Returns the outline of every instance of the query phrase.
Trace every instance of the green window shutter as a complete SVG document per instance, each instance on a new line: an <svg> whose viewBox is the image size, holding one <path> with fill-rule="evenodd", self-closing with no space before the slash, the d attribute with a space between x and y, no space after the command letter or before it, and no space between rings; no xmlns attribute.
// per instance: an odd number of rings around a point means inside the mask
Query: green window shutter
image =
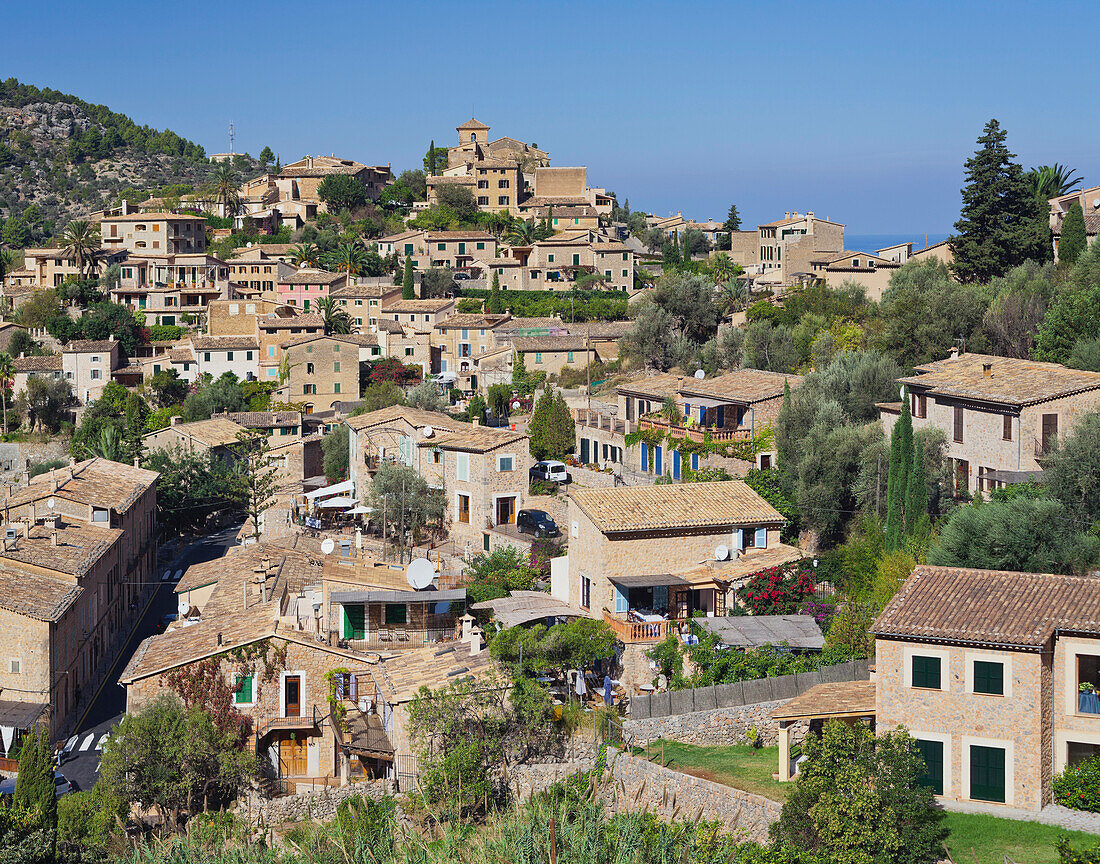
<svg viewBox="0 0 1100 864"><path fill-rule="evenodd" d="M916 740L917 749L926 765L925 773L918 780L919 785L930 787L936 795L943 795L944 757L944 746L941 741Z"/></svg>
<svg viewBox="0 0 1100 864"><path fill-rule="evenodd" d="M385 611L385 623L389 625L394 624L398 624L403 625L407 623L407 608L406 604L401 603L399 604L386 604Z"/></svg>
<svg viewBox="0 0 1100 864"><path fill-rule="evenodd" d="M1004 666L1001 662L974 661L974 692L993 695L1004 695L1004 689L1003 674Z"/></svg>
<svg viewBox="0 0 1100 864"><path fill-rule="evenodd" d="M1005 752L1002 748L978 746L971 745L970 750L970 799L1001 803L1005 803Z"/></svg>
<svg viewBox="0 0 1100 864"><path fill-rule="evenodd" d="M249 704L253 702L253 676L247 675L239 678L237 682L237 691L235 695L235 704Z"/></svg>
<svg viewBox="0 0 1100 864"><path fill-rule="evenodd" d="M940 657L914 656L912 658L912 686L916 688L933 689L941 689Z"/></svg>
<svg viewBox="0 0 1100 864"><path fill-rule="evenodd" d="M344 630L345 638L356 639L361 639L365 638L365 610L363 604L343 605L344 615Z"/></svg>

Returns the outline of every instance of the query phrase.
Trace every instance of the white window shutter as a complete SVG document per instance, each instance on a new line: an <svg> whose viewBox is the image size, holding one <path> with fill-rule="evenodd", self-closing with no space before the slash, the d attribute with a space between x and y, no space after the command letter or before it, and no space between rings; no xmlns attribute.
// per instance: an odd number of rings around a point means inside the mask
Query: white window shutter
<svg viewBox="0 0 1100 864"><path fill-rule="evenodd" d="M767 529L763 527L756 529L755 544L757 548L765 548L767 545Z"/></svg>
<svg viewBox="0 0 1100 864"><path fill-rule="evenodd" d="M733 532L733 544L735 549L740 550L744 550L743 533L743 528L736 528Z"/></svg>

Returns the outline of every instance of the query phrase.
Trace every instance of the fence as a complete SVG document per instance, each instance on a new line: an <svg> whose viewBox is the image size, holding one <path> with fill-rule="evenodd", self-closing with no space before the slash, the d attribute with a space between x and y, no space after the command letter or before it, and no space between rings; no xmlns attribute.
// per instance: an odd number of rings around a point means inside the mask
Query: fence
<svg viewBox="0 0 1100 864"><path fill-rule="evenodd" d="M630 719L646 719L795 698L817 684L870 680L868 660L857 660L820 668L815 671L771 678L755 679L688 690L680 690L633 697L630 706Z"/></svg>
<svg viewBox="0 0 1100 864"><path fill-rule="evenodd" d="M397 791L405 793L419 790L419 772L418 765L415 755L409 754L399 754L395 756L393 778L396 782Z"/></svg>

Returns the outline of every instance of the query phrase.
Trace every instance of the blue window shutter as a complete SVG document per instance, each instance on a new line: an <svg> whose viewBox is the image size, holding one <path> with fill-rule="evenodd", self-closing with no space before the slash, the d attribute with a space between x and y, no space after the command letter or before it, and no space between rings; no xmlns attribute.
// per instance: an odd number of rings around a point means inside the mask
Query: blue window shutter
<svg viewBox="0 0 1100 864"><path fill-rule="evenodd" d="M614 611L617 613L623 613L627 612L629 607L628 598L620 586L614 585L615 598L614 599Z"/></svg>
<svg viewBox="0 0 1100 864"><path fill-rule="evenodd" d="M663 470L662 447L658 446L655 449L655 473L658 475L663 475Z"/></svg>
<svg viewBox="0 0 1100 864"><path fill-rule="evenodd" d="M690 403L685 403L684 410L684 417L690 417L691 413L691 407Z"/></svg>
<svg viewBox="0 0 1100 864"><path fill-rule="evenodd" d="M691 467L693 471L698 470L699 466L699 455L696 453L691 453Z"/></svg>
<svg viewBox="0 0 1100 864"><path fill-rule="evenodd" d="M680 472L681 466L680 462L681 458L679 452L675 450L671 452L672 466L673 479L678 480L680 479Z"/></svg>
<svg viewBox="0 0 1100 864"><path fill-rule="evenodd" d="M648 447L646 443L642 441L641 446L641 470L646 473L649 469L648 458Z"/></svg>
<svg viewBox="0 0 1100 864"><path fill-rule="evenodd" d="M764 548L767 544L767 529L763 527L756 529L755 544L757 548Z"/></svg>
<svg viewBox="0 0 1100 864"><path fill-rule="evenodd" d="M740 550L744 549L743 534L743 529L737 527L733 532L734 548Z"/></svg>
<svg viewBox="0 0 1100 864"><path fill-rule="evenodd" d="M705 425L706 421L706 407L699 407L699 422Z"/></svg>
<svg viewBox="0 0 1100 864"><path fill-rule="evenodd" d="M718 406L717 411L717 427L724 427L724 406Z"/></svg>

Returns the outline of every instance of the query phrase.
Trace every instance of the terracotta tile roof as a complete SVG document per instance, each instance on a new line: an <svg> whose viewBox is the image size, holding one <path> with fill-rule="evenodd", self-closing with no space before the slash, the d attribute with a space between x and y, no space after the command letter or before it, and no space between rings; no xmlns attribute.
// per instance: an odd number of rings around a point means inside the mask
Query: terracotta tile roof
<svg viewBox="0 0 1100 864"><path fill-rule="evenodd" d="M206 420L184 423L169 427L180 435L185 436L208 448L223 447L237 443L237 435L245 428L230 420L218 417ZM145 437L156 435L165 430L159 430L156 432L146 433Z"/></svg>
<svg viewBox="0 0 1100 864"><path fill-rule="evenodd" d="M64 353L101 353L110 352L118 346L118 342L111 340L74 340L67 343L63 348Z"/></svg>
<svg viewBox="0 0 1100 864"><path fill-rule="evenodd" d="M377 242L384 243L392 243L420 236L425 233L423 230L407 230L397 234L387 236L382 238Z"/></svg>
<svg viewBox="0 0 1100 864"><path fill-rule="evenodd" d="M403 420L413 427L419 429L429 425L439 432L456 429L464 424L442 413L398 405L394 405L379 410L348 418L344 422L353 429L360 430L381 424Z"/></svg>
<svg viewBox="0 0 1100 864"><path fill-rule="evenodd" d="M69 582L34 573L8 570L0 560L0 608L38 620L56 622L83 592L82 588Z"/></svg>
<svg viewBox="0 0 1100 864"><path fill-rule="evenodd" d="M401 285L372 284L368 285L351 284L330 288L330 295L336 297L359 298L380 298L392 293L401 291Z"/></svg>
<svg viewBox="0 0 1100 864"><path fill-rule="evenodd" d="M395 300L382 306L380 310L384 313L404 313L437 312L454 305L456 301L452 298L442 298L438 299Z"/></svg>
<svg viewBox="0 0 1100 864"><path fill-rule="evenodd" d="M1059 364L967 353L956 357L930 363L917 367L918 375L899 379L899 383L914 385L935 394L1019 406L1023 406L1082 392L1100 389L1100 373L1070 369Z"/></svg>
<svg viewBox="0 0 1100 864"><path fill-rule="evenodd" d="M230 256L233 259L239 259L246 255L262 253L266 253L277 256L286 254L295 249L297 244L289 243L284 244L259 244L249 247L236 247L231 251ZM251 260L262 261L266 259L256 257L255 259L245 259L241 263ZM231 261L227 263L235 263Z"/></svg>
<svg viewBox="0 0 1100 864"><path fill-rule="evenodd" d="M877 637L930 641L960 642L1035 648L1044 646L1056 630L1100 635L1100 579L1096 576L1072 576L918 565L876 620L873 631Z"/></svg>
<svg viewBox="0 0 1100 864"><path fill-rule="evenodd" d="M251 349L255 350L259 348L259 342L255 337L249 336L196 336L191 338L191 344L195 350L222 350Z"/></svg>
<svg viewBox="0 0 1100 864"><path fill-rule="evenodd" d="M301 425L302 417L299 412L291 411L281 411L277 412L228 412L223 415L218 415L247 428L292 427Z"/></svg>
<svg viewBox="0 0 1100 864"><path fill-rule="evenodd" d="M279 277L278 284L296 285L301 284L331 285L335 282L347 279L346 273L333 273L312 269L301 269L293 273Z"/></svg>
<svg viewBox="0 0 1100 864"><path fill-rule="evenodd" d="M120 513L124 512L156 483L159 473L96 457L69 467L59 468L31 479L30 484L14 493L6 502L13 507L55 495L71 501L108 507ZM55 477L58 485L55 492L52 485Z"/></svg>
<svg viewBox="0 0 1100 864"><path fill-rule="evenodd" d="M584 335L548 335L544 336L523 336L511 337L512 344L517 352L540 352L585 351L587 347L587 341Z"/></svg>
<svg viewBox="0 0 1100 864"><path fill-rule="evenodd" d="M751 369L739 369L712 378L696 379L691 376L682 376L671 373L660 374L620 385L617 390L623 393L638 394L660 400L678 394L689 400L693 396L722 399L734 402L752 403L782 395L785 381L794 389L802 383L802 376Z"/></svg>
<svg viewBox="0 0 1100 864"><path fill-rule="evenodd" d="M784 517L741 480L667 485L657 485L574 491L571 498L603 533L609 533L704 527L719 527L744 524L783 524Z"/></svg>
<svg viewBox="0 0 1100 864"><path fill-rule="evenodd" d="M587 325L570 325L571 332L587 335L593 339L621 338L633 329L634 321L594 321Z"/></svg>
<svg viewBox="0 0 1100 864"><path fill-rule="evenodd" d="M283 348L293 347L313 341L324 340L329 340L349 344L358 344L357 340L349 334L333 334L313 333L293 337L280 343Z"/></svg>
<svg viewBox="0 0 1100 864"><path fill-rule="evenodd" d="M502 315L492 315L473 313L460 313L451 316L439 322L434 326L438 329L467 328L481 328L492 329L509 320L510 316L506 314Z"/></svg>
<svg viewBox="0 0 1100 864"><path fill-rule="evenodd" d="M799 548L783 544L760 549L750 548L743 551L739 557L724 561L711 560L677 574L692 584L700 584L706 581L736 582L765 569L791 563L804 557Z"/></svg>
<svg viewBox="0 0 1100 864"><path fill-rule="evenodd" d="M464 240L474 240L495 241L493 235L485 231L469 230L455 230L451 231L435 231L429 232L426 236L426 240L430 242Z"/></svg>
<svg viewBox="0 0 1100 864"><path fill-rule="evenodd" d="M876 686L874 681L855 681L853 682L823 683L814 686L801 695L774 709L770 715L772 719L781 720L851 716L874 716L876 712Z"/></svg>
<svg viewBox="0 0 1100 864"><path fill-rule="evenodd" d="M470 119L456 129L461 130L482 130L486 131L490 129L489 126L479 121L474 118Z"/></svg>
<svg viewBox="0 0 1100 864"><path fill-rule="evenodd" d="M378 687L388 704L393 705L411 701L423 686L436 690L467 678L480 679L490 674L494 669L488 650L482 650L478 655L471 655L468 644L457 643L443 648L434 646L405 651L398 656L386 660L373 669Z"/></svg>
<svg viewBox="0 0 1100 864"><path fill-rule="evenodd" d="M341 338L344 342L354 343L360 346L370 346L378 344L377 334L373 333L354 333L350 334L343 334Z"/></svg>
<svg viewBox="0 0 1100 864"><path fill-rule="evenodd" d="M443 185L465 185L474 186L476 183L476 178L471 175L455 175L451 176L431 176L426 179L426 186Z"/></svg>
<svg viewBox="0 0 1100 864"><path fill-rule="evenodd" d="M431 439L424 439L419 442L419 446L470 452L484 453L505 446L521 447L526 451L528 435L502 428L495 428L463 423L456 423L457 428L447 433L441 433Z"/></svg>
<svg viewBox="0 0 1100 864"><path fill-rule="evenodd" d="M6 541L7 548L0 550L0 570L20 570L19 564L35 566L78 577L87 574L101 558L107 554L124 533L121 529L114 529L77 522L61 523L56 530L57 534L56 546L52 540L53 528L43 524L38 524L31 528L29 538L23 536L21 531L16 539Z"/></svg>
<svg viewBox="0 0 1100 864"><path fill-rule="evenodd" d="M165 356L172 362L196 362L195 356L190 348L177 348L167 351Z"/></svg>
<svg viewBox="0 0 1100 864"><path fill-rule="evenodd" d="M13 372L62 372L63 362L61 355L44 355L13 359L12 364Z"/></svg>
<svg viewBox="0 0 1100 864"><path fill-rule="evenodd" d="M101 221L108 222L126 221L131 222L176 221L204 221L204 217L193 214L178 214L166 212L155 212L151 213L144 213L113 216L104 216Z"/></svg>
<svg viewBox="0 0 1100 864"><path fill-rule="evenodd" d="M533 196L519 204L519 209L526 209L534 207L547 206L584 206L589 204L588 200L582 196Z"/></svg>
<svg viewBox="0 0 1100 864"><path fill-rule="evenodd" d="M258 319L259 328L275 330L299 328L324 328L324 319L318 314L309 313L286 317L271 317Z"/></svg>

